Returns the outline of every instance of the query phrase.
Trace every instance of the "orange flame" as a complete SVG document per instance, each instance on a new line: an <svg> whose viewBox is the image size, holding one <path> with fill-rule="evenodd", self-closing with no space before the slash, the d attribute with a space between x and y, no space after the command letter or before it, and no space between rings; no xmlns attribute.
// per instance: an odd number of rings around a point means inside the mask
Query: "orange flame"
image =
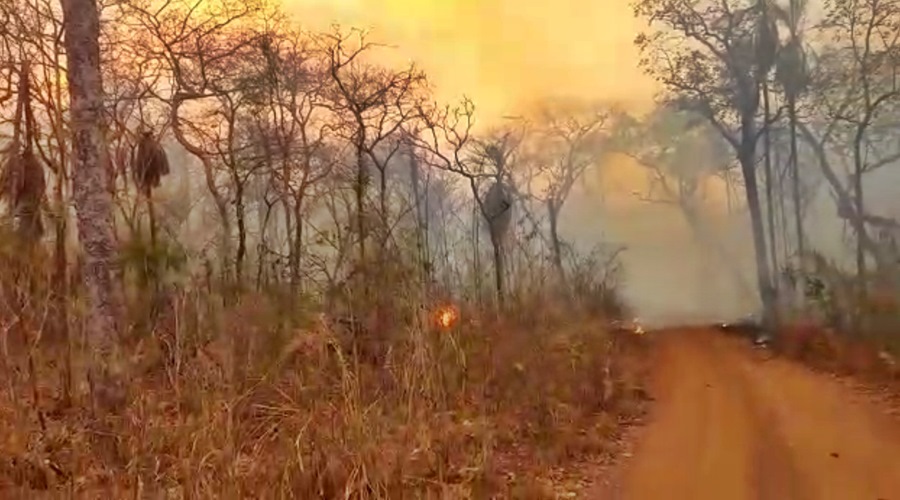
<svg viewBox="0 0 900 500"><path fill-rule="evenodd" d="M438 326L445 329L449 329L455 324L459 317L459 314L455 307L451 305L443 306L438 308L435 314L435 319Z"/></svg>

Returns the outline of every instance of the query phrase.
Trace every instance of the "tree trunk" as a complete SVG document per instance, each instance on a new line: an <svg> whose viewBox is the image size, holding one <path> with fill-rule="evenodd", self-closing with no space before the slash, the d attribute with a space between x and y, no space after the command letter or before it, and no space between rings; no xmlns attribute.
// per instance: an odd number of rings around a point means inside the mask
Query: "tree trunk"
<svg viewBox="0 0 900 500"><path fill-rule="evenodd" d="M473 211L472 215L473 221L472 226L473 230L472 239L474 284L475 288L476 300L479 305L483 304L482 289L481 251L480 230L481 211L476 200L473 206Z"/></svg>
<svg viewBox="0 0 900 500"><path fill-rule="evenodd" d="M431 268L428 235L428 217L429 219L427 192L423 207L421 183L419 168L414 155L410 154L410 179L413 191L413 197L416 220L416 236L417 256L419 259L419 268L421 272L420 280L422 285L426 290L431 280Z"/></svg>
<svg viewBox="0 0 900 500"><path fill-rule="evenodd" d="M763 87L764 111L765 120L764 125L764 149L765 186L766 198L769 241L769 249L772 268L777 277L778 269L779 269L777 251L775 204L773 195L774 183L771 150L772 151L769 121L770 113L770 99L768 85L764 84ZM775 294L778 295L778 282L776 278L773 282L773 289Z"/></svg>
<svg viewBox="0 0 900 500"><path fill-rule="evenodd" d="M805 238L802 217L802 210L799 169L797 139L797 127L796 104L795 99L790 99L788 104L790 121L790 129L791 139L790 162L792 178L792 195L794 203L794 215L796 228L797 246L797 252L800 265L802 269L805 252L804 241Z"/></svg>
<svg viewBox="0 0 900 500"><path fill-rule="evenodd" d="M235 178L236 182L235 187L235 212L238 235L238 245L235 258L235 271L236 283L240 289L243 285L244 262L246 254L247 233L246 226L246 214L244 198L244 183Z"/></svg>
<svg viewBox="0 0 900 500"><path fill-rule="evenodd" d="M762 89L763 93L763 105L765 109L765 121L763 124L764 158L764 163L766 178L766 218L768 219L769 235L769 252L773 270L777 275L778 269L778 261L777 240L775 237L775 204L773 192L775 187L774 176L772 172L772 137L770 133L769 120L769 116L771 112L769 100L769 86L764 84ZM778 280L773 281L773 288L776 295L778 294Z"/></svg>
<svg viewBox="0 0 900 500"><path fill-rule="evenodd" d="M293 234L289 235L291 242L290 257L291 279L291 287L292 293L297 294L300 288L300 273L303 230L301 204L299 198L294 202L293 213L294 222L293 229Z"/></svg>
<svg viewBox="0 0 900 500"><path fill-rule="evenodd" d="M157 242L157 231L155 211L153 196L153 190L151 186L146 193L146 200L148 212L148 219L150 235L151 248L155 251Z"/></svg>
<svg viewBox="0 0 900 500"><path fill-rule="evenodd" d="M857 287L857 300L854 327L855 332L858 336L864 329L863 305L865 304L867 292L867 277L865 253L861 235L865 233L863 186L862 178L863 172L862 143L865 131L864 126L859 126L854 140L854 205L857 216L854 220L855 231L858 235L856 245Z"/></svg>
<svg viewBox="0 0 900 500"><path fill-rule="evenodd" d="M179 110L185 100L176 95L170 113L171 127L177 141L190 153L200 160L203 170L206 187L213 198L216 210L221 220L223 236L219 259L222 267L222 273L226 278L230 278L230 271L232 226L228 211L228 202L216 184L216 178L213 166L206 152L190 142L184 132L179 115Z"/></svg>
<svg viewBox="0 0 900 500"><path fill-rule="evenodd" d="M368 289L368 274L366 271L366 231L367 227L366 222L365 197L368 183L368 173L366 169L364 158L364 152L362 144L363 139L359 139L360 143L357 146L357 167L355 187L356 209L356 219L358 236L359 262L360 269L363 277L364 286Z"/></svg>
<svg viewBox="0 0 900 500"><path fill-rule="evenodd" d="M104 406L122 404L124 400L119 367L116 362L117 337L123 311L121 284L117 282L116 261L116 247L112 216L113 204L109 187L108 156L105 140L102 107L103 90L100 63L99 39L100 31L99 12L96 0L63 0L65 43L67 53L73 149L73 197L77 215L78 234L83 253L82 277L89 296L87 326L87 337L91 351L96 356L89 375L94 391L94 404Z"/></svg>
<svg viewBox="0 0 900 500"><path fill-rule="evenodd" d="M561 287L565 290L567 282L562 257L562 244L558 232L558 223L560 208L552 201L548 201L548 211L552 251L553 264L556 270Z"/></svg>
<svg viewBox="0 0 900 500"><path fill-rule="evenodd" d="M771 274L766 253L765 229L760 205L756 174L756 156L755 152L756 136L754 117L746 112L742 117L741 136L739 159L745 183L746 196L751 219L751 223L757 269L757 283L763 310L763 319L767 330L772 334L776 333L777 325L777 319L774 304L774 293L771 283Z"/></svg>
<svg viewBox="0 0 900 500"><path fill-rule="evenodd" d="M501 310L505 307L505 302L506 296L505 291L504 264L502 242L500 239L492 235L491 237L491 241L493 252L495 276L495 284L497 295L498 305Z"/></svg>
<svg viewBox="0 0 900 500"><path fill-rule="evenodd" d="M268 234L271 218L276 203L269 203L266 194L260 204L265 205L265 210L258 206L258 222L260 234L259 239L257 261L257 272L256 285L257 291L261 291L264 284L267 286L273 282L278 285L279 281L276 276L267 274L265 267L267 263L267 256L269 249L269 241Z"/></svg>
<svg viewBox="0 0 900 500"><path fill-rule="evenodd" d="M379 240L378 256L379 268L383 270L385 263L385 253L389 238L390 219L388 199L388 187L386 165L385 168L379 168L379 216L382 234Z"/></svg>

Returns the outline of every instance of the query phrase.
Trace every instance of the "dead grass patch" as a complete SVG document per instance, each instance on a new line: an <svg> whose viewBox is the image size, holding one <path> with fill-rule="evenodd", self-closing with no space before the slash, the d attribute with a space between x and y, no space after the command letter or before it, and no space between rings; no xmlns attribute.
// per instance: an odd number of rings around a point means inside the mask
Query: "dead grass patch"
<svg viewBox="0 0 900 500"><path fill-rule="evenodd" d="M381 363L368 362L314 316L300 323L284 319L283 310L263 296L248 296L229 309L217 308L197 297L180 296L154 333L123 344L122 356L130 361L130 401L124 413L98 418L80 404L83 394L68 405L63 384L66 349L51 344L38 350L19 349L7 358L8 382L0 391L0 489L15 498L43 494L86 496L194 498L548 498L546 480L538 473L592 455L610 453L610 439L638 408L641 391L641 341L607 334L600 321L584 315L548 315L541 321L477 316L465 307L462 321L448 331L399 321L391 331L389 348ZM71 365L80 370L88 356L75 348ZM38 365L32 374L27 369L29 358Z"/></svg>

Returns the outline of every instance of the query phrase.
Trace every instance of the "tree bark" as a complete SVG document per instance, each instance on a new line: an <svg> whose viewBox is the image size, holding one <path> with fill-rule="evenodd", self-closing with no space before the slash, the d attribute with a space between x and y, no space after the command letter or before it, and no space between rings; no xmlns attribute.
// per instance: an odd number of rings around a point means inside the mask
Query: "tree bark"
<svg viewBox="0 0 900 500"><path fill-rule="evenodd" d="M797 240L796 244L799 263L802 269L805 249L804 244L805 238L802 217L802 205L800 189L799 162L798 163L796 102L791 98L788 105L790 120L790 138L791 142L790 147L790 161L792 180L792 195L794 203L794 214Z"/></svg>
<svg viewBox="0 0 900 500"><path fill-rule="evenodd" d="M235 176L235 202L235 217L238 233L238 244L235 257L235 277L237 286L242 290L244 283L243 279L244 271L244 263L246 255L247 242L246 213L244 195L245 186L243 181L239 179Z"/></svg>
<svg viewBox="0 0 900 500"><path fill-rule="evenodd" d="M491 239L494 260L495 282L499 309L504 309L506 303L505 276L504 271L505 267L504 256L502 241L497 237L492 234Z"/></svg>
<svg viewBox="0 0 900 500"><path fill-rule="evenodd" d="M549 225L552 247L552 255L554 267L555 267L560 281L560 285L565 291L566 287L566 277L562 257L562 245L560 237L558 233L558 225L560 209L558 205L551 200L548 204Z"/></svg>
<svg viewBox="0 0 900 500"><path fill-rule="evenodd" d="M102 111L103 90L100 63L99 37L100 33L99 10L96 0L63 0L63 5L73 143L73 194L79 238L83 253L82 274L89 298L87 325L87 337L91 351L96 356L90 377L94 390L95 403L103 405L121 403L124 399L114 353L123 310L121 284L117 282L116 261L116 244L112 218L113 202L109 187L108 156L104 134L104 117Z"/></svg>
<svg viewBox="0 0 900 500"><path fill-rule="evenodd" d="M775 206L773 193L774 185L774 181L771 150L772 150L769 121L770 113L770 102L768 86L764 82L763 87L763 94L765 115L764 130L764 149L765 185L767 212L770 256L772 268L777 275L779 267L776 247L777 243L776 237L775 212ZM776 278L773 282L773 286L776 296L778 293L778 281Z"/></svg>

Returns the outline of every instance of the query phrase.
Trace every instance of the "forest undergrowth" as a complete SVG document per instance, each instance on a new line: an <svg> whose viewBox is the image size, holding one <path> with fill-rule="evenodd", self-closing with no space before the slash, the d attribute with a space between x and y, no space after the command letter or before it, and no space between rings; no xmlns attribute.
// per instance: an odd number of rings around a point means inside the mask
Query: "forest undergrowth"
<svg viewBox="0 0 900 500"><path fill-rule="evenodd" d="M60 296L46 261L30 271L8 261L2 280L4 312L0 399L0 484L4 497L56 496L134 498L470 498L504 497L553 498L552 472L583 459L611 456L619 430L641 412L645 344L640 336L607 332L605 314L559 301L517 300L502 315L492 307L424 300L398 294L402 287L379 287L390 296L388 320L354 329L306 296L274 285L262 291L224 292L201 278L178 286L132 288L128 294L130 329L119 340L117 358L128 389L124 407L114 412L92 408L86 371L90 358L81 335L82 303ZM62 305L68 318L66 329L60 326Z"/></svg>

